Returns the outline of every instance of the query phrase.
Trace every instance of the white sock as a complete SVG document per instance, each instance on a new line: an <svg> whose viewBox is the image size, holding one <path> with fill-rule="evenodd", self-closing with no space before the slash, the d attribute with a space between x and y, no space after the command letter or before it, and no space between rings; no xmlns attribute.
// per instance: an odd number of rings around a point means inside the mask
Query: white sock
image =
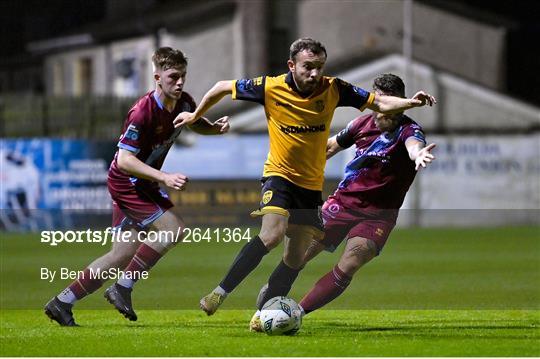
<svg viewBox="0 0 540 359"><path fill-rule="evenodd" d="M135 283L133 280L127 278L126 279L124 274L122 274L122 276L117 280L117 284L118 284L126 288L131 288L133 287Z"/></svg>
<svg viewBox="0 0 540 359"><path fill-rule="evenodd" d="M219 286L217 287L212 291L219 294L223 296L224 297L226 297L228 294L224 289Z"/></svg>
<svg viewBox="0 0 540 359"><path fill-rule="evenodd" d="M59 295L57 295L58 300L64 303L73 304L77 301L77 299L71 289L67 288L66 289L62 291Z"/></svg>

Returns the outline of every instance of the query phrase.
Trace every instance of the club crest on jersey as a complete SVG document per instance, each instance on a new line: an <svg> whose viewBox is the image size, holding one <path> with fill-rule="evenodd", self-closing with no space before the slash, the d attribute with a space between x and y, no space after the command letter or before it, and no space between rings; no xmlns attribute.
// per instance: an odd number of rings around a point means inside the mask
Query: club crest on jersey
<svg viewBox="0 0 540 359"><path fill-rule="evenodd" d="M269 203L272 198L273 194L273 191L271 190L267 190L269 191L265 191L262 198L262 203L265 205Z"/></svg>
<svg viewBox="0 0 540 359"><path fill-rule="evenodd" d="M328 211L333 214L337 214L340 210L340 206L337 204L332 204L328 207Z"/></svg>
<svg viewBox="0 0 540 359"><path fill-rule="evenodd" d="M317 112L322 112L324 110L325 106L324 101L322 100L317 100L315 103L315 108Z"/></svg>
<svg viewBox="0 0 540 359"><path fill-rule="evenodd" d="M127 139L136 141L139 137L139 133L137 128L133 125L129 125L125 134L124 137Z"/></svg>
<svg viewBox="0 0 540 359"><path fill-rule="evenodd" d="M377 228L375 232L375 234L379 236L383 236L384 234L384 230L380 228Z"/></svg>
<svg viewBox="0 0 540 359"><path fill-rule="evenodd" d="M323 208L322 207L322 212L324 212L323 219L323 224L327 223L326 222L326 218L336 218L341 209L339 205L340 204L333 203L328 206Z"/></svg>
<svg viewBox="0 0 540 359"><path fill-rule="evenodd" d="M193 111L192 107L189 102L184 102L182 105L182 111L187 112L191 112Z"/></svg>

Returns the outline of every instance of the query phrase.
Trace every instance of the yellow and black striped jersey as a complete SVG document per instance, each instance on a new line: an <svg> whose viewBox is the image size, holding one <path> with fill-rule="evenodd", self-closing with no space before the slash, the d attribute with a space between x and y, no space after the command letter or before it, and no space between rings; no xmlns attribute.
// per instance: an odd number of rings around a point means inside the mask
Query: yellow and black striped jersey
<svg viewBox="0 0 540 359"><path fill-rule="evenodd" d="M321 84L315 92L306 97L302 96L295 85L291 72L276 77L264 76L251 79L240 79L233 82L232 95L233 100L245 100L259 103L264 106L267 120L270 143L270 149L264 167L263 176L280 176L301 187L313 190L321 191L324 179L324 169L326 161L326 144L329 134L331 121L336 108L342 106L355 107L362 111L367 106L373 102L374 94L337 78L324 76L321 80Z"/></svg>

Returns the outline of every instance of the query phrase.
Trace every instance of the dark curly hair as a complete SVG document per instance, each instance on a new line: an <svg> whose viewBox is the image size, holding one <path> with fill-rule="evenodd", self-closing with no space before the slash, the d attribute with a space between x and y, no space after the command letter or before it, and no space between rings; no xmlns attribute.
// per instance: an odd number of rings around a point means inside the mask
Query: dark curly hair
<svg viewBox="0 0 540 359"><path fill-rule="evenodd" d="M314 54L323 54L327 56L326 48L318 41L314 40L310 38L301 38L296 40L291 44L290 49L290 60L295 61L295 57L300 51L308 50Z"/></svg>
<svg viewBox="0 0 540 359"><path fill-rule="evenodd" d="M405 86L403 80L399 77L393 74L388 73L386 74L382 74L376 77L373 83L373 89L381 92L385 94L405 98Z"/></svg>

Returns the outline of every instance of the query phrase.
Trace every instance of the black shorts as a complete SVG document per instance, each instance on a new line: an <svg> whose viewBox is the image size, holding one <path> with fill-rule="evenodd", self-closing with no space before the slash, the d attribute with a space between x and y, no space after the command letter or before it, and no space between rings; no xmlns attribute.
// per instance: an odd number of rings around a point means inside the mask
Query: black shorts
<svg viewBox="0 0 540 359"><path fill-rule="evenodd" d="M274 213L283 215L289 217L289 223L294 224L312 226L323 232L323 226L320 214L320 206L323 204L321 191L314 191L298 186L286 179L278 176L262 177L262 189L261 191L262 197L259 210L252 212L251 216L260 216L269 213Z"/></svg>

